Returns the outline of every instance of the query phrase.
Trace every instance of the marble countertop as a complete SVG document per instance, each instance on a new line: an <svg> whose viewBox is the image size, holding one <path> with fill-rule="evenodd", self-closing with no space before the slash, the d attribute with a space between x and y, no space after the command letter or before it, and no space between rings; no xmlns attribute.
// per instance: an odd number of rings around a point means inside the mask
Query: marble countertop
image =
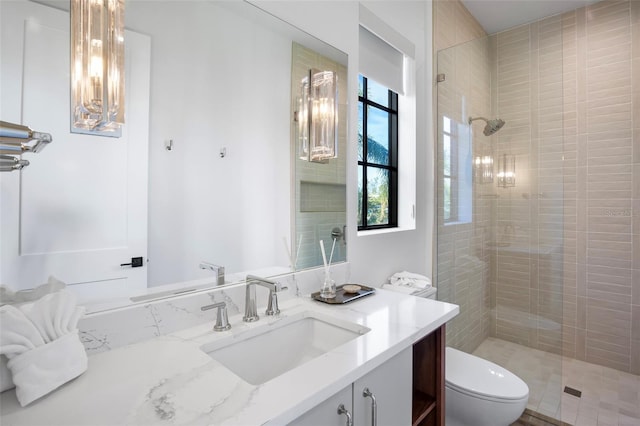
<svg viewBox="0 0 640 426"><path fill-rule="evenodd" d="M374 295L340 306L323 304L306 297L295 298L281 303L281 314L277 317L264 317L254 323L243 323L240 315L230 316L231 330L224 332L212 332L212 324L204 324L153 339L90 356L88 370L81 376L25 408L19 407L13 389L0 395L1 416L0 424L27 425L202 424L241 425L286 424L377 367L457 315L460 309L455 305L405 295L379 289ZM201 347L217 340L232 337L306 311L313 311L367 327L370 331L261 385L249 384L203 352Z"/></svg>

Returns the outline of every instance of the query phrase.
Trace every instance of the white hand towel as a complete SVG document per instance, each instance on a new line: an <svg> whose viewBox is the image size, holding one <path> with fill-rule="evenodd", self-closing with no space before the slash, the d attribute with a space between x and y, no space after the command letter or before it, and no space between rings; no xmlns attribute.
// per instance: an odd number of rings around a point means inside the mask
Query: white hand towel
<svg viewBox="0 0 640 426"><path fill-rule="evenodd" d="M403 271L395 274L390 277L389 281L391 285L399 286L403 286L410 287L416 289L424 289L432 285L431 281L428 277L418 274Z"/></svg>
<svg viewBox="0 0 640 426"><path fill-rule="evenodd" d="M410 295L420 290L410 287L404 286L400 286L389 284L385 284L381 286L384 289L401 293Z"/></svg>
<svg viewBox="0 0 640 426"><path fill-rule="evenodd" d="M429 278L423 275L406 271L401 271L403 272L399 272L392 275L392 278L404 279L423 280L429 280Z"/></svg>
<svg viewBox="0 0 640 426"><path fill-rule="evenodd" d="M0 320L3 324L0 328L0 353L9 359L7 366L12 374L18 400L22 407L43 396L86 371L87 365L86 352L78 337L77 323L85 308L76 307L76 296L66 289L45 296L33 303L23 305L19 308L9 305L0 306Z"/></svg>

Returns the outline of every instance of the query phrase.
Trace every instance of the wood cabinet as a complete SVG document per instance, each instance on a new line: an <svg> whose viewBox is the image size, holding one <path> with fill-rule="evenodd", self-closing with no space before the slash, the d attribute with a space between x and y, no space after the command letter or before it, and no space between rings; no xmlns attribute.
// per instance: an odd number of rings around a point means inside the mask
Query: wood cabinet
<svg viewBox="0 0 640 426"><path fill-rule="evenodd" d="M445 417L445 327L444 325L413 345L413 385L412 426L444 426Z"/></svg>
<svg viewBox="0 0 640 426"><path fill-rule="evenodd" d="M339 425L344 426L366 426L407 425L411 423L412 379L411 365L412 349L408 348L322 403L307 412L291 423L292 425L327 426ZM341 404L348 413L338 414L338 408ZM351 423L348 423L348 416L351 416ZM375 407L373 404L375 398Z"/></svg>

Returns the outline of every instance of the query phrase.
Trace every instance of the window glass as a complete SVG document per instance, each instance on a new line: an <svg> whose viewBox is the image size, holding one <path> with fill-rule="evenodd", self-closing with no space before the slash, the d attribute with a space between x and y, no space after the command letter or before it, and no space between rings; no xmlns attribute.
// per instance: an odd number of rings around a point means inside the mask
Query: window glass
<svg viewBox="0 0 640 426"><path fill-rule="evenodd" d="M389 165L389 113L385 111L372 106L367 106L367 161L371 163Z"/></svg>
<svg viewBox="0 0 640 426"><path fill-rule="evenodd" d="M443 117L443 132L447 133L451 133L451 121L447 116Z"/></svg>
<svg viewBox="0 0 640 426"><path fill-rule="evenodd" d="M443 160L444 176L451 176L451 145L450 136L445 134L443 137Z"/></svg>
<svg viewBox="0 0 640 426"><path fill-rule="evenodd" d="M363 131L364 111L363 104L359 102L358 107L358 161L362 161L364 158L363 149L364 151L363 144Z"/></svg>
<svg viewBox="0 0 640 426"><path fill-rule="evenodd" d="M358 227L363 226L363 220L362 222L363 214L362 215L363 208L363 202L362 204L363 196L363 166L359 165L358 168L358 212L357 210L358 216Z"/></svg>
<svg viewBox="0 0 640 426"><path fill-rule="evenodd" d="M444 203L444 220L447 221L451 219L451 178L445 176L444 181L443 199Z"/></svg>
<svg viewBox="0 0 640 426"><path fill-rule="evenodd" d="M367 98L371 101L385 107L389 107L389 89L381 85L370 79L367 79Z"/></svg>
<svg viewBox="0 0 640 426"><path fill-rule="evenodd" d="M389 171L374 167L367 167L367 225L385 225L389 223Z"/></svg>

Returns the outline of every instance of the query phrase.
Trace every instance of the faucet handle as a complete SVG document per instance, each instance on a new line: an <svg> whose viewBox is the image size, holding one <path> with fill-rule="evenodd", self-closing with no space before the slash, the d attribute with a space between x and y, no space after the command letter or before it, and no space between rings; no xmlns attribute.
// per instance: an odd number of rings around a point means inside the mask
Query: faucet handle
<svg viewBox="0 0 640 426"><path fill-rule="evenodd" d="M278 305L278 298L277 296L280 291L288 290L288 287L280 287L279 290L270 290L269 293L268 303L267 308L264 314L268 316L278 315L280 312Z"/></svg>
<svg viewBox="0 0 640 426"><path fill-rule="evenodd" d="M217 308L216 322L214 326L214 331L223 331L230 330L231 326L228 321L227 307L225 302L220 302L212 304L201 307L201 311L204 311Z"/></svg>

